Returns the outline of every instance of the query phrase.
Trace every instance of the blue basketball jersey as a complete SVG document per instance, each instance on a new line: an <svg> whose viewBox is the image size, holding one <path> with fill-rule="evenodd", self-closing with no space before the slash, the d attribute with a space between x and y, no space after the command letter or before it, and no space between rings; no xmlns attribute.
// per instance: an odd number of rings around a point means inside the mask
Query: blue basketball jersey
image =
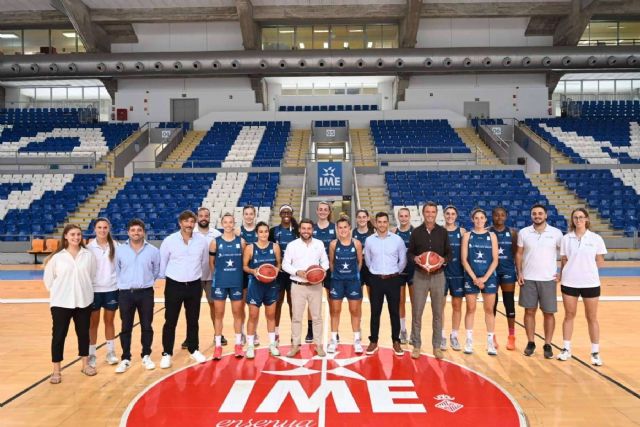
<svg viewBox="0 0 640 427"><path fill-rule="evenodd" d="M357 229L357 228L352 231L352 237L359 241L362 245L362 246L364 250L366 238L373 234L373 233L368 230L364 233L360 233Z"/></svg>
<svg viewBox="0 0 640 427"><path fill-rule="evenodd" d="M444 270L445 276L451 278L458 277L456 278L464 277L464 270L461 261L461 245L462 235L461 230L459 227L452 231L448 231L448 235L452 256L451 261L447 263Z"/></svg>
<svg viewBox="0 0 640 427"><path fill-rule="evenodd" d="M255 269L264 264L276 265L276 258L274 250L274 242L269 242L268 246L263 249L258 247L257 243L253 243L253 253L252 258L249 264L251 268ZM250 284L256 282L255 276L251 275L249 277ZM270 284L276 284L275 280Z"/></svg>
<svg viewBox="0 0 640 427"><path fill-rule="evenodd" d="M330 241L336 240L335 224L330 222L328 226L322 229L317 226L317 224L314 224L313 233L313 237L323 242L325 249L328 255Z"/></svg>
<svg viewBox="0 0 640 427"><path fill-rule="evenodd" d="M283 227L282 225L276 225L271 230L271 234L275 243L278 243L283 254L286 249L288 244L297 238L295 232L290 228Z"/></svg>
<svg viewBox="0 0 640 427"><path fill-rule="evenodd" d="M512 274L515 269L515 263L513 255L513 251L512 230L506 227L503 231L497 231L492 227L489 229L496 235L498 242L499 256L498 254L499 262L496 270L498 274L507 273Z"/></svg>
<svg viewBox="0 0 640 427"><path fill-rule="evenodd" d="M484 276L493 260L492 251L491 232L485 232L481 234L471 231L468 244L468 249L467 260L476 276Z"/></svg>
<svg viewBox="0 0 640 427"><path fill-rule="evenodd" d="M395 234L396 234L401 237L405 244L405 247L408 248L409 246L411 234L414 229L415 228L411 225L407 231L401 231L398 227L396 230Z"/></svg>
<svg viewBox="0 0 640 427"><path fill-rule="evenodd" d="M249 231L244 228L244 226L240 226L240 234L247 244L252 244L256 242L257 240L257 234L255 228L253 230Z"/></svg>
<svg viewBox="0 0 640 427"><path fill-rule="evenodd" d="M334 257L334 269L332 273L332 279L337 280L354 280L359 281L359 274L357 258L357 251L353 239L350 244L346 246L341 243L340 240L337 240Z"/></svg>
<svg viewBox="0 0 640 427"><path fill-rule="evenodd" d="M231 242L224 240L221 236L216 238L216 255L215 268L213 280L213 287L220 288L242 287L243 283L242 254L241 236L236 236Z"/></svg>

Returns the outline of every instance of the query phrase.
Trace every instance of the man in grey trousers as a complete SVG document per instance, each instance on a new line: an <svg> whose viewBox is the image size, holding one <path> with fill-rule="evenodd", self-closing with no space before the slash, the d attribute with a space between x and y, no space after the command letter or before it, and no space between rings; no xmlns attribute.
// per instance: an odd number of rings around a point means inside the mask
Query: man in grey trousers
<svg viewBox="0 0 640 427"><path fill-rule="evenodd" d="M444 358L440 345L442 325L442 307L445 301L444 293L445 281L442 267L428 272L419 266L415 271L413 283L411 343L413 347L411 357L415 359L419 358L421 353L421 338L422 318L427 296L431 295L432 323L432 343L434 356L439 359ZM437 205L429 200L423 207L424 223L415 228L411 236L407 256L408 261L416 263L417 257L425 252L430 251L437 253L445 259L445 265L451 258L451 252L447 230L436 223Z"/></svg>

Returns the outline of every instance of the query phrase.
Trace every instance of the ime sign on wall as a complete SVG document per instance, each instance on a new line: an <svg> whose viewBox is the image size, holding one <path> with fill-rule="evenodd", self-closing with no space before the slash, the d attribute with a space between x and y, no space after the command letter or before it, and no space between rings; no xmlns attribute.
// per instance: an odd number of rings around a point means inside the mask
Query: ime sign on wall
<svg viewBox="0 0 640 427"><path fill-rule="evenodd" d="M327 196L342 195L342 162L317 162L318 171L317 169L318 179L318 195Z"/></svg>

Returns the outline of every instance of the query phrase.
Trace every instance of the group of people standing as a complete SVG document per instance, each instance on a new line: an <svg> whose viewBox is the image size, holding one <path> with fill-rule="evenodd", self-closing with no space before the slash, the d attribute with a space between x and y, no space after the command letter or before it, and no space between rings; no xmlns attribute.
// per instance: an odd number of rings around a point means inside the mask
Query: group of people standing
<svg viewBox="0 0 640 427"><path fill-rule="evenodd" d="M390 231L388 213L378 212L373 219L366 210L357 210L355 228L345 216L332 223L330 203L322 202L316 207L317 223L304 219L296 223L291 205L280 206L280 224L270 228L265 222L256 222L255 207L244 207L242 225L238 228L231 213L221 217L222 232L210 226L210 210L183 211L178 218L179 230L166 238L158 249L145 240L145 222L135 218L127 226L128 241L118 244L112 237L108 218L95 219L96 238L85 246L80 227L70 224L64 228L59 249L46 260L44 282L49 291L53 328L51 348L53 367L50 383L60 383L65 338L73 318L84 375L95 376L97 331L102 313L105 326L107 360L121 374L131 368L131 337L136 311L141 325L142 364L148 371L156 368L151 356L153 336L154 284L157 278L165 278L165 321L162 332L161 368L171 368L175 341L175 331L183 305L186 317L186 339L182 344L197 364L208 360L199 350L199 318L203 290L208 303L214 330L214 361L222 357L224 317L227 298L232 304L235 357L254 358L259 339L256 333L260 309L264 304L270 355L279 356L280 324L285 297L291 320L291 346L286 356L295 357L302 345L302 321L307 311L308 325L305 342L314 343L317 356L326 355L322 338L322 287L326 289L330 315L330 338L325 350L336 353L340 342L338 331L343 300L347 298L355 353L375 354L378 349L381 312L386 298L391 324L391 340L395 354L405 354L401 344L412 344L411 357L420 358L422 318L428 295L431 301L433 354L440 359L448 346L443 321L446 296L451 293L452 309L451 349L461 351L458 335L462 317L462 298L466 300L464 353L473 354L473 327L478 294L482 293L489 355L496 355L498 346L495 331L498 288L502 293L508 325L507 349L515 350L515 287L520 284L520 304L525 310L524 321L528 342L523 354L534 355L535 314L539 304L544 316L544 357L553 358L551 347L556 311L556 282L560 282L565 310L563 327L564 347L557 359L565 361L571 357L571 338L578 299L582 295L586 310L594 365L600 365L597 308L600 286L598 271L606 251L602 238L589 230L588 212L577 208L571 215L570 231L566 236L546 222L546 207L537 204L531 208L532 225L517 232L506 226L507 212L499 207L492 211L492 226L487 228L487 214L480 208L472 212L473 229L468 231L457 226L458 212L454 205L444 208L445 226L436 225L437 205L428 201L423 207L423 223L413 229L408 208L398 211L398 227ZM365 288L371 304L369 345L364 349L361 334L362 301ZM429 251L437 253L445 260L443 266L422 266L419 256ZM120 309L122 358L116 357L114 318L116 309ZM273 265L279 274L270 282L258 281L257 271L263 264ZM315 265L327 271L323 281L311 283L306 270ZM405 310L406 289L411 301L411 335L407 334ZM557 251L561 255L561 270L557 272Z"/></svg>

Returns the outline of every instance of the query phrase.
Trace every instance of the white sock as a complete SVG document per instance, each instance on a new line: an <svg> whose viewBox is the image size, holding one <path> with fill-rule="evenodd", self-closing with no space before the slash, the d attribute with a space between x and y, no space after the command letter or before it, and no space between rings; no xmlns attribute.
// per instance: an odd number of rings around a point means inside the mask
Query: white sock
<svg viewBox="0 0 640 427"><path fill-rule="evenodd" d="M488 341L489 341L493 342L494 334L494 333L489 332L488 331L487 336Z"/></svg>
<svg viewBox="0 0 640 427"><path fill-rule="evenodd" d="M406 332L406 319L404 318L400 318L400 322L401 330L402 331Z"/></svg>
<svg viewBox="0 0 640 427"><path fill-rule="evenodd" d="M567 351L571 352L571 341L569 341L565 340L564 342L563 340L563 345L564 349L569 350Z"/></svg>
<svg viewBox="0 0 640 427"><path fill-rule="evenodd" d="M451 334L451 335L453 338L457 338L458 336L458 330L456 329L452 329Z"/></svg>
<svg viewBox="0 0 640 427"><path fill-rule="evenodd" d="M242 333L238 334L235 334L235 344L237 345L242 344Z"/></svg>
<svg viewBox="0 0 640 427"><path fill-rule="evenodd" d="M241 335L244 335L245 330L244 329L244 324L242 324L241 327Z"/></svg>
<svg viewBox="0 0 640 427"><path fill-rule="evenodd" d="M333 331L331 332L332 340L337 341L338 332L333 332Z"/></svg>
<svg viewBox="0 0 640 427"><path fill-rule="evenodd" d="M106 341L107 351L109 352L113 352L115 351L114 344L114 340L108 340Z"/></svg>
<svg viewBox="0 0 640 427"><path fill-rule="evenodd" d="M217 335L214 337L215 341L215 345L216 347L220 347L222 345L221 342L221 335Z"/></svg>
<svg viewBox="0 0 640 427"><path fill-rule="evenodd" d="M90 345L89 348L89 355L95 355L96 353L96 347L98 346L94 345Z"/></svg>
<svg viewBox="0 0 640 427"><path fill-rule="evenodd" d="M254 346L254 339L255 335L248 335L246 338L248 346Z"/></svg>
<svg viewBox="0 0 640 427"><path fill-rule="evenodd" d="M276 339L276 332L270 332L268 333L269 339L270 344L271 344L275 343Z"/></svg>
<svg viewBox="0 0 640 427"><path fill-rule="evenodd" d="M444 339L446 339L446 333L445 329L442 329L441 333L441 337Z"/></svg>
<svg viewBox="0 0 640 427"><path fill-rule="evenodd" d="M466 336L467 340L473 340L473 330L466 330Z"/></svg>
<svg viewBox="0 0 640 427"><path fill-rule="evenodd" d="M361 339L361 332L359 331L355 332L354 333L354 341L360 341Z"/></svg>
<svg viewBox="0 0 640 427"><path fill-rule="evenodd" d="M594 353L599 353L599 343L592 343L591 346L591 352Z"/></svg>
<svg viewBox="0 0 640 427"><path fill-rule="evenodd" d="M277 325L275 328L275 334L278 335L279 335L279 328Z"/></svg>

